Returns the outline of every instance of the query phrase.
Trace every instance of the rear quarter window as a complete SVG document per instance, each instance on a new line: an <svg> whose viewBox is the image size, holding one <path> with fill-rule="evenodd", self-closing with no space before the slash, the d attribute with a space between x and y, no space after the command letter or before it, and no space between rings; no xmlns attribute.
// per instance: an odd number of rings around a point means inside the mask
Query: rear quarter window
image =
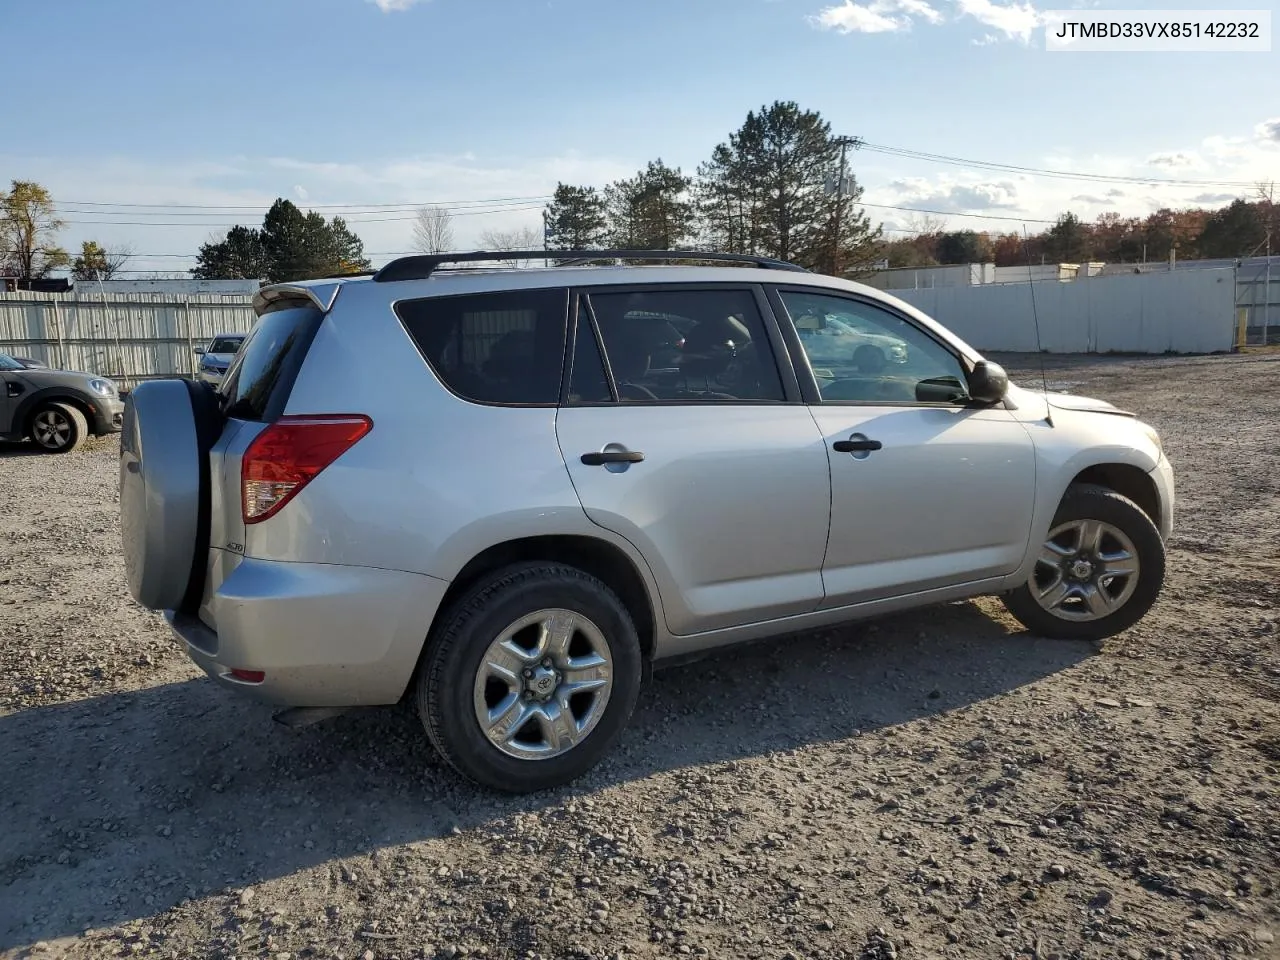
<svg viewBox="0 0 1280 960"><path fill-rule="evenodd" d="M314 308L300 306L276 310L262 315L244 341L219 390L226 415L240 420L273 421L282 414L298 372L324 315Z"/></svg>
<svg viewBox="0 0 1280 960"><path fill-rule="evenodd" d="M555 405L559 399L564 358L568 294L567 287L466 295L402 301L394 306L403 326L437 377L455 394L473 402L508 405Z"/></svg>

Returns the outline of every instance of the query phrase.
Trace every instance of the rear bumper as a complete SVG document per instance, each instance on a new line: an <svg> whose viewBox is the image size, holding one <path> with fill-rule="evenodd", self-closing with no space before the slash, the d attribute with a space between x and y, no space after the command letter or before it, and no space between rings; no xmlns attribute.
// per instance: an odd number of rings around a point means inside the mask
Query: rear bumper
<svg viewBox="0 0 1280 960"><path fill-rule="evenodd" d="M447 582L416 574L371 568L244 559L227 575L206 605L217 629L195 616L166 610L165 617L192 660L215 681L266 702L286 706L367 706L397 703L409 683L430 625L448 586ZM262 671L262 682L247 682L232 676L231 670Z"/></svg>

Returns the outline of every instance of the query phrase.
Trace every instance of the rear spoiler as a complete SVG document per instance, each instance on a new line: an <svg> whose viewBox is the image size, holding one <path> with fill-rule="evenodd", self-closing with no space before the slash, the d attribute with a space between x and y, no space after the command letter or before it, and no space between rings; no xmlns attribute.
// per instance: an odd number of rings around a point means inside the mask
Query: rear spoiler
<svg viewBox="0 0 1280 960"><path fill-rule="evenodd" d="M256 316L260 317L273 310L288 308L291 301L305 300L325 314L331 309L342 283L338 282L319 282L315 283L282 283L265 286L253 295L252 304Z"/></svg>

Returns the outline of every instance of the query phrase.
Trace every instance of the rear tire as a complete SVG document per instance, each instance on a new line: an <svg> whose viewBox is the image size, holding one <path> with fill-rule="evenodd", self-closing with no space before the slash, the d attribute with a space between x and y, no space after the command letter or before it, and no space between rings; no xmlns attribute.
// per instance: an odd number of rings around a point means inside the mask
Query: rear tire
<svg viewBox="0 0 1280 960"><path fill-rule="evenodd" d="M1136 624L1155 603L1163 583L1165 567L1165 546L1153 521L1133 501L1105 487L1081 484L1069 488L1056 514L1029 582L1001 598L1009 612L1032 632L1048 638L1098 641L1118 634Z"/></svg>
<svg viewBox="0 0 1280 960"><path fill-rule="evenodd" d="M602 581L576 568L554 563L532 563L507 567L486 578L446 610L433 633L417 679L416 704L427 733L439 755L461 774L485 786L514 794L564 786L593 767L616 742L634 710L640 687L642 656L632 617L615 593Z"/></svg>
<svg viewBox="0 0 1280 960"><path fill-rule="evenodd" d="M87 419L79 409L67 403L53 402L42 406L33 413L28 429L31 439L40 449L50 453L68 453L80 448L87 438L89 431Z"/></svg>

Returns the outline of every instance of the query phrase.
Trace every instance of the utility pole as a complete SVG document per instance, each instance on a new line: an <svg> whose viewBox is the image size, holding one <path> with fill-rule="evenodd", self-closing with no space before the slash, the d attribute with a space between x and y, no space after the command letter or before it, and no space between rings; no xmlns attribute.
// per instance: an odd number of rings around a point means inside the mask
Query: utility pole
<svg viewBox="0 0 1280 960"><path fill-rule="evenodd" d="M1269 343L1269 319L1271 300L1271 241L1274 224L1274 211L1273 204L1274 184L1268 184L1264 193L1260 188L1267 209L1266 228L1266 258L1264 287L1265 291L1263 309L1263 325L1262 344L1265 348Z"/></svg>
<svg viewBox="0 0 1280 960"><path fill-rule="evenodd" d="M859 148L863 142L861 138L842 136L833 141L840 147L839 165L834 187L836 199L835 222L832 241L832 274L837 277L841 276L840 257L846 189L846 155L848 147Z"/></svg>

